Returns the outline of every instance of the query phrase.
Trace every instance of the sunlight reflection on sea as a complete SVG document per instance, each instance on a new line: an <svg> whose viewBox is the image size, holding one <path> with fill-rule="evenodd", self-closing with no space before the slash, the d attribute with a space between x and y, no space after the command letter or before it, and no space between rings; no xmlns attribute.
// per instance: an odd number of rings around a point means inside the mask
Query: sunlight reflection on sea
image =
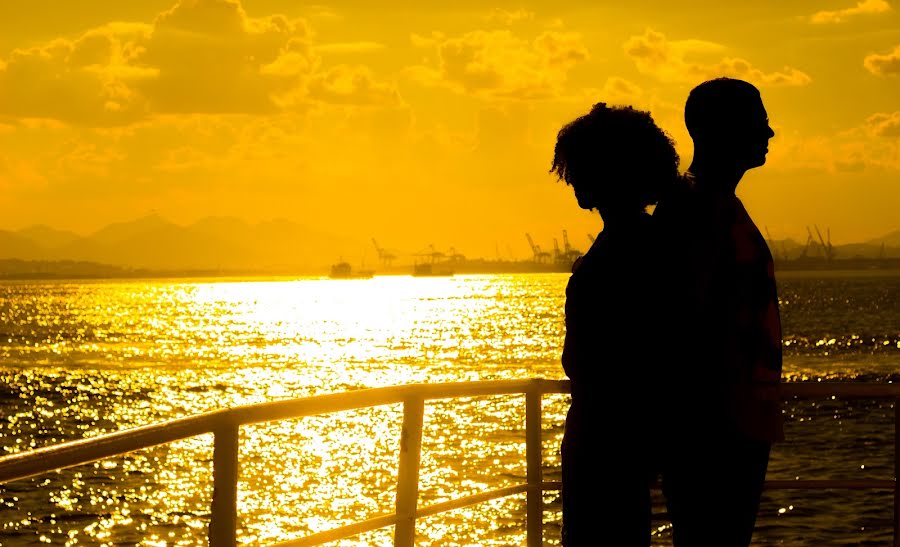
<svg viewBox="0 0 900 547"><path fill-rule="evenodd" d="M559 357L563 333L564 274L435 277L376 277L370 280L168 281L130 282L12 283L1 285L0 447L13 452L234 405L401 383L544 377L563 378ZM401 408L396 405L242 428L239 541L246 543L272 543L392 511ZM212 437L207 435L0 487L0 544L93 544L203 545L211 495ZM794 280L781 284L787 375L793 379L894 380L900 361L897 300L900 277ZM420 503L432 503L524 481L524 410L521 397L493 397L431 404L426 408ZM772 475L880 477L890 473L891 411L888 402L788 403L789 444L773 456ZM836 512L834 500L794 493L771 497L762 509L760 544L779 544L808 526L824 545L860 532L877 541L889 533L883 512L870 508L883 503L890 519L890 498L870 493L847 495L840 511L860 513L859 519L834 532L826 529ZM421 520L417 545L518 545L524 541L524 497L517 496ZM558 447L568 398L550 395L544 399L544 478L558 481ZM547 544L558 544L559 505L553 492L547 494ZM382 545L390 543L390 529L347 540L340 545ZM814 434L806 427L810 420L829 423ZM654 544L669 542L665 527Z"/></svg>

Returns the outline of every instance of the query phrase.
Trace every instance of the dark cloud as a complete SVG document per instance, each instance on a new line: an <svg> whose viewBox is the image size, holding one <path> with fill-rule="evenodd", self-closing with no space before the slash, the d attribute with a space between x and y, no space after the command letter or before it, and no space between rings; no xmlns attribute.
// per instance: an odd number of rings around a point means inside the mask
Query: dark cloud
<svg viewBox="0 0 900 547"><path fill-rule="evenodd" d="M726 48L722 45L695 39L670 41L661 33L648 28L643 35L632 36L624 44L625 53L634 61L639 70L665 81L675 81L696 82L723 76L740 78L761 86L800 86L808 84L811 80L809 76L800 70L790 67L785 67L780 71L767 72L753 66L749 61L739 58L725 57L713 62L703 62L688 60L689 56L719 54Z"/></svg>
<svg viewBox="0 0 900 547"><path fill-rule="evenodd" d="M79 125L105 126L127 124L152 114L184 113L247 114L271 113L309 101L345 104L396 104L399 96L392 85L378 81L367 68L323 68L313 42L313 33L306 21L277 14L258 18L248 17L238 0L180 0L170 9L159 14L151 24L113 23L87 31L75 40L57 39L38 47L14 50L5 61L0 60L0 113L15 117L51 118Z"/></svg>
<svg viewBox="0 0 900 547"><path fill-rule="evenodd" d="M530 41L519 37L507 30L484 31L478 30L447 39L438 33L427 39L414 35L414 43L422 47L435 47L437 54L437 66L419 66L411 68L409 73L420 82L431 85L444 85L459 92L495 99L537 99L559 96L570 68L588 59L589 55L580 35L566 32L546 31Z"/></svg>
<svg viewBox="0 0 900 547"><path fill-rule="evenodd" d="M865 57L864 62L864 67L873 74L880 76L891 76L900 75L900 44L889 53L885 54L871 54Z"/></svg>

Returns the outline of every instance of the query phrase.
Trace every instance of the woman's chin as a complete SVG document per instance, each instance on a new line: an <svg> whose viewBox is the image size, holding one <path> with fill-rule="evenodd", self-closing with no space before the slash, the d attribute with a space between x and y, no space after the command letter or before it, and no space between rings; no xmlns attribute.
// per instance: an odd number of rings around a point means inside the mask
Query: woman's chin
<svg viewBox="0 0 900 547"><path fill-rule="evenodd" d="M596 204L595 204L588 200L583 198L577 198L577 200L579 207L585 210L592 210L597 208Z"/></svg>

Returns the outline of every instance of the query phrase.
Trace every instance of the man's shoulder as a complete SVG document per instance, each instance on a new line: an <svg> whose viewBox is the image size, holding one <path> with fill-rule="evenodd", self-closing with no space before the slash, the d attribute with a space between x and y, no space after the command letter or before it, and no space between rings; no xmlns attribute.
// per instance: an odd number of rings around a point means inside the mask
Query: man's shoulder
<svg viewBox="0 0 900 547"><path fill-rule="evenodd" d="M689 227L696 223L701 212L697 202L688 191L682 194L669 196L664 200L661 200L657 205L653 214L653 228L662 234L666 233L673 230L678 231Z"/></svg>

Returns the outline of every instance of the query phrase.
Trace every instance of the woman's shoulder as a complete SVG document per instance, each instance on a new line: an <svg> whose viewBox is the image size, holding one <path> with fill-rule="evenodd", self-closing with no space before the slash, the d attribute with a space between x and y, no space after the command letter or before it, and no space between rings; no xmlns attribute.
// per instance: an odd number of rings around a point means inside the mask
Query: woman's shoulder
<svg viewBox="0 0 900 547"><path fill-rule="evenodd" d="M572 273L574 274L581 266L584 260L584 255L578 256L572 265L571 272Z"/></svg>

